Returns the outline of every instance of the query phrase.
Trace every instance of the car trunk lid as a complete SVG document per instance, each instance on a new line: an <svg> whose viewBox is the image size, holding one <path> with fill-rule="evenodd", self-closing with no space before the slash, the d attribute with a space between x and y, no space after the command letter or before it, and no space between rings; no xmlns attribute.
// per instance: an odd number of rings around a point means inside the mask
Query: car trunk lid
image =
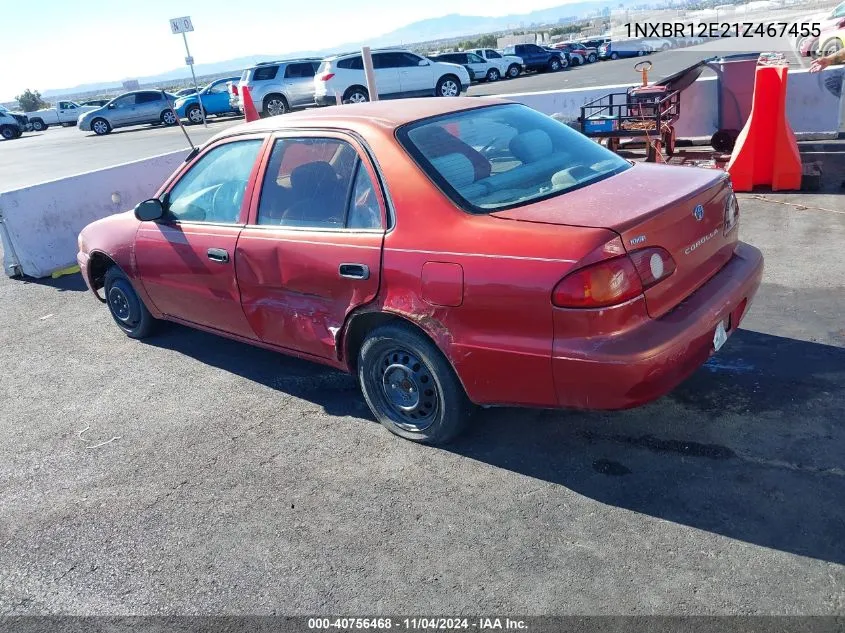
<svg viewBox="0 0 845 633"><path fill-rule="evenodd" d="M727 175L722 171L648 164L637 164L631 168L607 179L544 201L500 212L494 212L492 216L511 220L610 229L620 236L628 252L651 247L660 247L669 252L676 265L675 273L644 291L649 315L657 319L680 303L722 268L731 258L739 231L734 227L728 234L724 235L725 207L729 196L733 195Z"/></svg>

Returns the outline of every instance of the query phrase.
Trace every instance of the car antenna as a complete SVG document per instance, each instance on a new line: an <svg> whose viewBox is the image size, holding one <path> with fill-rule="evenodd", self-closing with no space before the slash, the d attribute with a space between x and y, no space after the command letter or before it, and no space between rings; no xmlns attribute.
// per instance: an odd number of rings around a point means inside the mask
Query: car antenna
<svg viewBox="0 0 845 633"><path fill-rule="evenodd" d="M194 145L174 106L166 92L162 88L161 92L168 104L175 117L177 122L185 136L191 148L191 150L186 157L184 162L191 160L199 152L199 148Z"/></svg>

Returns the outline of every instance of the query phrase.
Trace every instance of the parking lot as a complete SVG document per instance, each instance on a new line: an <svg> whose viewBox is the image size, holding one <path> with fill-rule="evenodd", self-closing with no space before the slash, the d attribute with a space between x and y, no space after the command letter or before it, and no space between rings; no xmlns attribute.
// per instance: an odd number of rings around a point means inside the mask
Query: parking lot
<svg viewBox="0 0 845 633"><path fill-rule="evenodd" d="M841 614L845 608L845 463L845 331L842 314L845 224L840 181L845 169L845 147L834 142L823 147L803 143L803 152L825 161L825 190L817 194L742 194L741 238L763 249L767 266L763 285L743 326L718 354L671 395L643 408L613 414L492 409L480 412L468 434L445 450L400 441L374 422L353 378L320 367L171 324L145 343L126 339L76 275L38 281L0 278L0 352L4 406L0 462L0 614L426 613L436 604L438 613L597 614ZM156 134L175 144L180 132L149 129L81 142L102 145ZM44 137L76 134L76 130L49 130Z"/></svg>
<svg viewBox="0 0 845 633"><path fill-rule="evenodd" d="M52 128L40 133L31 132L16 140L2 143L2 151L6 164L0 175L0 190L12 189L143 158L187 147L187 143L180 129L146 125L119 129L106 137L96 137L92 132L83 132L75 128ZM597 62L555 73L531 73L512 80L474 84L467 93L471 96L497 95L618 84L635 83L640 76L632 70L639 58ZM654 53L646 58L654 64L650 77L651 82L671 75L706 58L740 51L741 46L776 47L776 42L751 40L737 43L737 50L727 50L724 42L712 42L688 48ZM196 124L187 128L194 143L201 144L222 128L243 121L240 117L210 117L208 129ZM795 68L806 67L806 62L791 56L790 63Z"/></svg>

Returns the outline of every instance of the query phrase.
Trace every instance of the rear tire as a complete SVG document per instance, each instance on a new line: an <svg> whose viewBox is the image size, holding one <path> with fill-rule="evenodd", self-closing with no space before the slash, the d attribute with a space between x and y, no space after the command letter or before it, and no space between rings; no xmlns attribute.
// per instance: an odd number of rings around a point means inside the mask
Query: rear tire
<svg viewBox="0 0 845 633"><path fill-rule="evenodd" d="M263 102L263 109L261 114L263 117L276 116L282 115L290 111L288 103L284 96L279 94L271 94L266 96Z"/></svg>
<svg viewBox="0 0 845 633"><path fill-rule="evenodd" d="M342 98L342 103L362 103L370 101L367 89L361 86L352 86L345 92Z"/></svg>
<svg viewBox="0 0 845 633"><path fill-rule="evenodd" d="M105 119L101 118L95 118L91 123L91 128L93 132L97 135L105 135L110 133L112 129L110 124Z"/></svg>
<svg viewBox="0 0 845 633"><path fill-rule="evenodd" d="M152 331L156 322L136 292L128 278L118 266L111 266L106 273L104 283L106 302L113 318L118 327L131 338L136 339L146 338Z"/></svg>
<svg viewBox="0 0 845 633"><path fill-rule="evenodd" d="M453 369L441 351L426 337L410 325L402 323L394 323L375 328L365 339L358 356L358 378L365 400L378 421L393 433L409 440L430 445L442 445L457 437L464 429L473 411L473 407Z"/></svg>

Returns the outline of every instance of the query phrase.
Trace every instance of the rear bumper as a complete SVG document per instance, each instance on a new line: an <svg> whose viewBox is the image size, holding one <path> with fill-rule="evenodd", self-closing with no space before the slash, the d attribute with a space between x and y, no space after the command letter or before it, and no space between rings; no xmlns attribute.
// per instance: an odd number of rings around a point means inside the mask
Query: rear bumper
<svg viewBox="0 0 845 633"><path fill-rule="evenodd" d="M315 95L315 102L317 106L327 106L336 105L337 103L336 98L332 95L324 94L322 95Z"/></svg>
<svg viewBox="0 0 845 633"><path fill-rule="evenodd" d="M714 353L713 340L716 327L720 321L729 321L728 336L735 332L752 301L761 283L764 264L761 252L750 245L739 242L732 258L716 275L679 305L661 318L647 321L623 334L592 337L579 340L555 341L553 353L553 376L560 406L588 409L624 409L644 404L667 394L696 370Z"/></svg>

